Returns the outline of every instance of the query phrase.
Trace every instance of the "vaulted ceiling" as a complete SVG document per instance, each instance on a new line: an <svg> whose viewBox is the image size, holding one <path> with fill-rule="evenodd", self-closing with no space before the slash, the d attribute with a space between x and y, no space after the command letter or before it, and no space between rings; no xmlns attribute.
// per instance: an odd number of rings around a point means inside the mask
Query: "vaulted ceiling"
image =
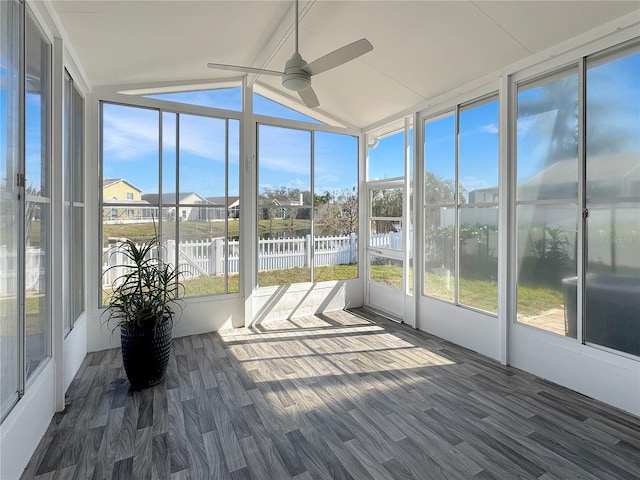
<svg viewBox="0 0 640 480"><path fill-rule="evenodd" d="M301 0L300 5L300 51L307 62L365 36L375 46L373 51L343 66L313 77L313 85L321 104L320 109L352 125L362 127L371 124L589 30L633 12L640 13L640 3L633 1L352 1ZM156 0L136 1L54 0L53 5L91 86L218 79L238 76L232 72L208 69L207 62L227 63L281 70L293 51L293 3L289 1L172 1ZM251 80L291 95L282 86L278 77L260 76Z"/></svg>

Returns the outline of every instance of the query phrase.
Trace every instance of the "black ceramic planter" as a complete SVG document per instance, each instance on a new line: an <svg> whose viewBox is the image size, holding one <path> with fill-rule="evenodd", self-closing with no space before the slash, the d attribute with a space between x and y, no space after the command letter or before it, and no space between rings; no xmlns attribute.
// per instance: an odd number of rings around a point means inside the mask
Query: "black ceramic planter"
<svg viewBox="0 0 640 480"><path fill-rule="evenodd" d="M172 318L167 315L155 330L151 327L121 328L121 341L123 362L128 379L132 389L142 389L158 384L164 379L170 356L172 341Z"/></svg>

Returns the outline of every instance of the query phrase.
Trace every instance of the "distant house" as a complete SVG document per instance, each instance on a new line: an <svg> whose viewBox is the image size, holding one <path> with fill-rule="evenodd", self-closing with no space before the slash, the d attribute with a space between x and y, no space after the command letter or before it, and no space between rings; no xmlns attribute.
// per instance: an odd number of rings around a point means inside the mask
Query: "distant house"
<svg viewBox="0 0 640 480"><path fill-rule="evenodd" d="M203 207L209 204L208 200L196 192L185 192L178 195L178 202L180 205L178 215L180 221L205 221L210 219L210 214L209 209ZM171 205L176 203L176 193L163 193L161 200L159 194L153 193L142 195L142 199L146 201L151 205L155 206L160 205ZM176 220L176 214L175 207L168 206L163 209L163 218L170 220Z"/></svg>
<svg viewBox="0 0 640 480"><path fill-rule="evenodd" d="M300 192L299 198L295 199L285 195L275 195L267 197L263 197L259 199L259 209L261 218L266 219L270 218L281 219L291 218L294 207L300 207L304 205L303 196Z"/></svg>
<svg viewBox="0 0 640 480"><path fill-rule="evenodd" d="M103 203L105 206L114 205L104 209L103 216L105 220L118 221L126 221L139 220L150 216L149 205L142 197L142 191L136 186L124 179L103 179Z"/></svg>
<svg viewBox="0 0 640 480"><path fill-rule="evenodd" d="M225 205L225 197L207 197L206 199L210 205L211 212L210 219L215 220L223 220L226 214L227 218L232 219L237 219L240 215L239 209L240 205L240 196L227 196Z"/></svg>
<svg viewBox="0 0 640 480"><path fill-rule="evenodd" d="M468 203L472 204L475 203L498 203L498 187L491 187L478 189L470 191L468 195Z"/></svg>

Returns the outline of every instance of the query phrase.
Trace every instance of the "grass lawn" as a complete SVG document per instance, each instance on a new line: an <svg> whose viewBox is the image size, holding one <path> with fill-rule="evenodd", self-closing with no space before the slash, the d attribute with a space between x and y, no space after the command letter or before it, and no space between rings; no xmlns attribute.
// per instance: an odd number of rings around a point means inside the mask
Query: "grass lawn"
<svg viewBox="0 0 640 480"><path fill-rule="evenodd" d="M103 224L103 243L109 238L128 238L138 242L155 235L154 224L148 221L147 223L135 223ZM184 221L180 223L180 238L192 241L220 237L224 237L224 222ZM269 220L258 220L258 230L260 234L268 232L274 233L291 232L291 236L298 236L297 231L311 228L308 220L302 219L293 221L286 219L274 219L269 230ZM236 238L239 234L240 220L229 220L229 236ZM175 222L163 224L163 232L166 237L172 238L175 231Z"/></svg>
<svg viewBox="0 0 640 480"><path fill-rule="evenodd" d="M518 317L530 317L539 315L552 309L563 308L563 294L559 289L543 287L519 286L517 297ZM497 310L497 286L496 282L460 279L460 303L493 313ZM305 267L289 269L259 272L258 278L260 286L279 285L310 281L310 269ZM220 276L203 277L183 281L188 296L224 294L224 277ZM359 266L353 264L319 267L315 268L315 282L357 278ZM26 298L26 311L27 315L26 330L28 334L41 332L44 328L44 319L39 315L43 295L33 295ZM398 266L372 265L370 270L372 280L396 288L400 288L402 271ZM428 273L426 279L432 296L448 299L452 298L445 277ZM3 321L0 327L0 335L4 337L16 336L16 322ZM0 308L4 319L12 319L17 315L12 309L8 300L4 299L0 301ZM229 284L228 291L232 293L239 292L239 275L229 275ZM108 292L104 291L103 300L108 302Z"/></svg>

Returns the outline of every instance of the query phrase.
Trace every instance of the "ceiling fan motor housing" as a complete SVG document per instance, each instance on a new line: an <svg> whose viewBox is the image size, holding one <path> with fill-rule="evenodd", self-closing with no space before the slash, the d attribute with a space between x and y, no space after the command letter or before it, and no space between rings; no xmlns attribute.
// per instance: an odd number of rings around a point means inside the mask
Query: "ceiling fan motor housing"
<svg viewBox="0 0 640 480"><path fill-rule="evenodd" d="M293 91L301 91L311 87L311 81L310 74L302 69L308 64L297 51L292 56L286 63L282 80L283 87Z"/></svg>

